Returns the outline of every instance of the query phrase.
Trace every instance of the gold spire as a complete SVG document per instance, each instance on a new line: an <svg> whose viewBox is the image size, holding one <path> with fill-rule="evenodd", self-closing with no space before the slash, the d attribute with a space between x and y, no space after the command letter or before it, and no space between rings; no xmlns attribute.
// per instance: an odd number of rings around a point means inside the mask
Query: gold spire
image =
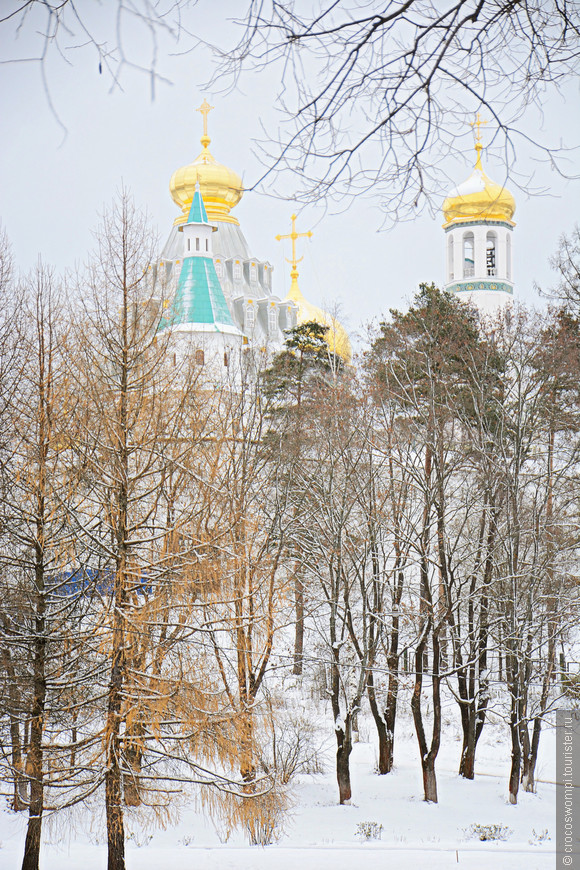
<svg viewBox="0 0 580 870"><path fill-rule="evenodd" d="M205 98L202 105L195 110L202 114L203 118L203 135L201 139L201 143L204 148L208 147L211 141L208 135L207 121L207 117L210 111L216 108L209 104Z"/></svg>
<svg viewBox="0 0 580 870"><path fill-rule="evenodd" d="M349 365L352 359L352 350L349 338L345 329L336 319L306 300L298 285L298 275L297 264L302 261L304 257L296 258L296 239L306 237L310 239L313 235L312 231L298 233L295 226L296 217L294 213L291 217L292 223L292 231L288 234L280 234L275 237L277 241L285 239L290 239L292 243L292 258L286 260L291 266L291 286L286 298L295 303L298 309L298 324L314 321L324 326L328 327L327 340L330 351L335 353L339 356Z"/></svg>

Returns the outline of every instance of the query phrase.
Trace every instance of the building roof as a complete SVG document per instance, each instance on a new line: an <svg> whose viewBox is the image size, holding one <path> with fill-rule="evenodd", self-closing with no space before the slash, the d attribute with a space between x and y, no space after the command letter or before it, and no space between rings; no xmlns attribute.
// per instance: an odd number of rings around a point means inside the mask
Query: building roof
<svg viewBox="0 0 580 870"><path fill-rule="evenodd" d="M194 193L186 224L202 224L209 225L208 217L202 196L200 192L199 185L197 185Z"/></svg>
<svg viewBox="0 0 580 870"><path fill-rule="evenodd" d="M484 172L481 161L482 144L478 141L475 146L477 155L476 164L469 178L450 192L444 202L442 210L444 215L446 228L452 225L476 221L501 221L513 224L513 217L516 207L513 195L504 187L491 180Z"/></svg>
<svg viewBox="0 0 580 870"><path fill-rule="evenodd" d="M183 262L174 299L165 325L171 326L208 324L236 329L215 270L213 259L209 257L186 257Z"/></svg>

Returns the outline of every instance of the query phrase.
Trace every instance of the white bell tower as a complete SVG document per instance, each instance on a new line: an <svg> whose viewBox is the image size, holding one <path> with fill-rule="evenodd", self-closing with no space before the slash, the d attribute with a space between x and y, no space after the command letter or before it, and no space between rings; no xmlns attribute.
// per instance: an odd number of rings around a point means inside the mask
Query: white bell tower
<svg viewBox="0 0 580 870"><path fill-rule="evenodd" d="M469 178L450 192L443 205L445 221L443 227L446 234L446 290L456 293L459 297L475 303L482 313L492 314L505 304L513 300L513 237L515 201L511 193L501 186L490 180L483 170L481 159L482 144L480 130L481 123L478 116L476 124L477 130L475 149L477 154L475 167Z"/></svg>

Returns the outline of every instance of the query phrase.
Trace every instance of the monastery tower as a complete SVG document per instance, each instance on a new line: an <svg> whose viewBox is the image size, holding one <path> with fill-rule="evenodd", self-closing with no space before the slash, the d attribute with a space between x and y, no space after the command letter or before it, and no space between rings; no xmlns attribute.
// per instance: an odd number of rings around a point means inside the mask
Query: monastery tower
<svg viewBox="0 0 580 870"><path fill-rule="evenodd" d="M456 293L461 298L475 303L482 313L492 314L513 299L513 255L512 238L514 223L515 202L511 193L488 178L483 169L481 159L482 145L480 131L480 121L478 115L476 142L476 161L474 169L468 179L451 191L443 203L444 225L446 236L446 290Z"/></svg>
<svg viewBox="0 0 580 870"><path fill-rule="evenodd" d="M284 341L284 331L296 325L298 308L289 300L283 301L272 292L272 265L252 256L238 220L231 212L243 197L243 181L236 172L215 160L209 149L208 114L212 108L205 100L198 110L203 116L202 150L195 160L175 171L170 182L170 194L182 211L176 218L157 267L156 282L164 298L164 308L172 304L178 289L184 256L194 253L183 249L189 233L185 233L185 241L181 231L190 223L195 192L198 187L206 219L214 231L212 238L212 258L216 276L234 325L242 336L243 345L261 350L278 349ZM196 283L192 278L188 291L189 298L196 297ZM202 282L200 292L205 295L205 287ZM207 329L203 333L207 343Z"/></svg>
<svg viewBox="0 0 580 870"><path fill-rule="evenodd" d="M235 171L217 162L209 150L208 115L212 108L205 100L198 110L203 116L202 150L194 161L174 172L170 182L170 193L182 212L177 216L153 276L163 310L161 330L170 327L182 343L186 337L188 350L202 366L211 363L213 377L220 358L227 367L235 349L256 350L265 355L281 349L288 330L300 323L315 321L328 327L328 347L347 363L351 363L352 351L347 333L336 319L307 301L298 287L296 240L303 236L311 237L313 233L297 233L295 226L296 215L292 215L292 233L275 238L292 241L291 288L284 300L272 291L272 265L252 256L238 219L231 213L243 196L243 181Z"/></svg>

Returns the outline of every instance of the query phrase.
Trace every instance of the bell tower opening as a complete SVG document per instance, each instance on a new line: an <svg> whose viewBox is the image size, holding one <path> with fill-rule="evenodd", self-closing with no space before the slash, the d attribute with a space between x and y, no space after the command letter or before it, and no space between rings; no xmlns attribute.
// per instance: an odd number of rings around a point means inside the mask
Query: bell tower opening
<svg viewBox="0 0 580 870"><path fill-rule="evenodd" d="M474 252L474 236L473 232L466 232L463 237L463 278L471 278L475 275Z"/></svg>
<svg viewBox="0 0 580 870"><path fill-rule="evenodd" d="M491 231L487 232L486 245L486 269L488 277L495 277L497 273L497 237L495 232Z"/></svg>
<svg viewBox="0 0 580 870"><path fill-rule="evenodd" d="M448 281L454 281L454 242L453 237L454 236L450 235L448 241Z"/></svg>

